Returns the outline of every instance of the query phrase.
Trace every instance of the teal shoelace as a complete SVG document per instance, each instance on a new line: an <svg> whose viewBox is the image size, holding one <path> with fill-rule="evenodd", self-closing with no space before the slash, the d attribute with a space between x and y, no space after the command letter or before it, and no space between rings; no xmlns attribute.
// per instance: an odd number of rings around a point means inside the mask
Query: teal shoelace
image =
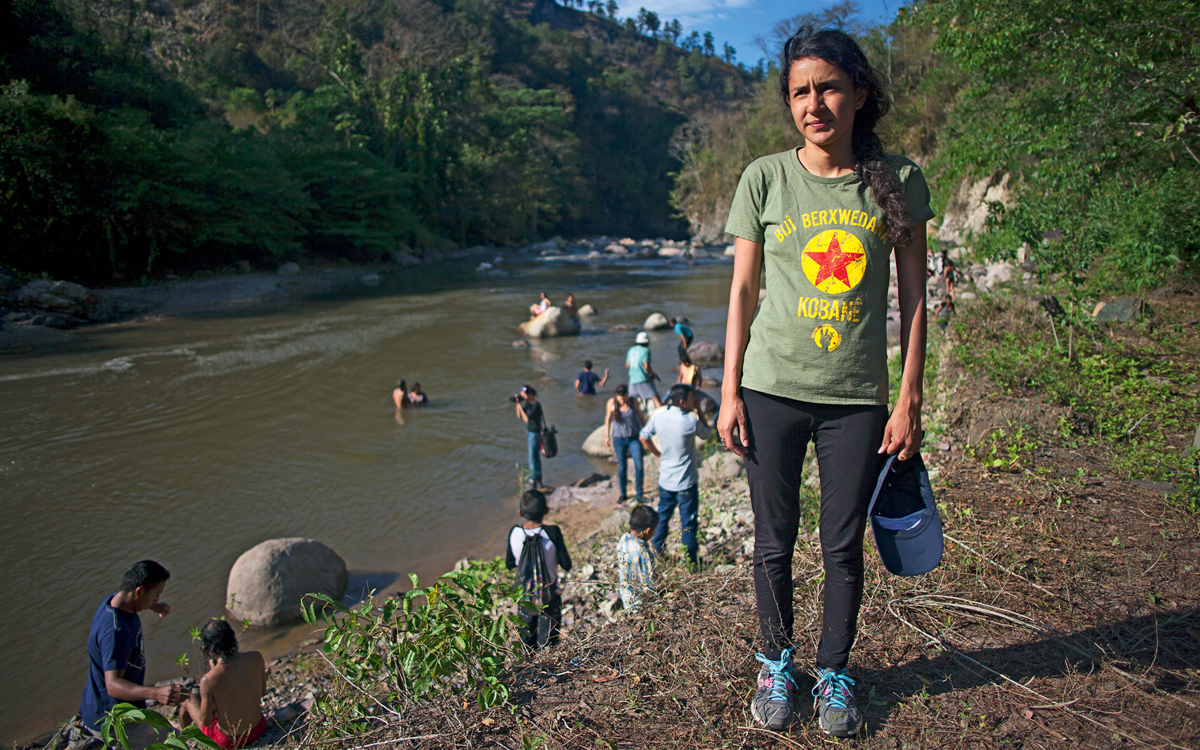
<svg viewBox="0 0 1200 750"><path fill-rule="evenodd" d="M820 678L812 691L813 697L818 697L827 691L829 692L828 706L844 709L849 707L846 699L853 697L853 688L854 682L845 671L822 670Z"/></svg>
<svg viewBox="0 0 1200 750"><path fill-rule="evenodd" d="M772 688L769 699L773 701L787 701L787 677L786 673L790 660L790 649L786 649L781 652L780 658L777 662L767 659L763 654L756 654L756 659L767 666L772 675Z"/></svg>

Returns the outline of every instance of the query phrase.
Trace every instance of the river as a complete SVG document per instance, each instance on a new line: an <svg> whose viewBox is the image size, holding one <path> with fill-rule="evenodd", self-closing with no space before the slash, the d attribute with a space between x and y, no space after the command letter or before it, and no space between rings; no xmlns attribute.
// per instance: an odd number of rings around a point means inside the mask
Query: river
<svg viewBox="0 0 1200 750"><path fill-rule="evenodd" d="M143 614L149 682L179 676L175 658L187 652L194 672L199 663L187 631L222 613L228 571L239 554L267 538L302 536L322 540L346 558L353 586L393 587L411 571L430 581L464 555L489 556L502 552L504 531L516 520L517 463L524 461L524 434L507 397L525 382L535 386L559 435L561 456L545 462L546 481L552 486L571 481L594 469L577 447L603 419L604 400L576 396L571 386L585 358L614 374L605 391L624 380L623 356L635 333L603 330L618 324L640 325L651 311L688 315L698 338L722 343L731 266L724 262L690 267L648 261L606 265L512 263L509 278L482 277L467 263L395 273L376 288L359 287L234 314L186 316L78 331L67 347L0 357L0 559L2 598L25 612L1 625L0 743L25 742L75 713L86 674L86 639L92 614L131 563L147 557L160 561L173 573L163 598L174 610L165 619ZM602 313L585 321L582 336L545 340L528 349L515 348L516 327L542 288L558 303L569 290ZM244 633L243 644L279 656L311 635L305 627ZM389 392L400 377L421 382L433 405L397 418ZM653 363L665 380L676 360L674 332L652 333Z"/></svg>

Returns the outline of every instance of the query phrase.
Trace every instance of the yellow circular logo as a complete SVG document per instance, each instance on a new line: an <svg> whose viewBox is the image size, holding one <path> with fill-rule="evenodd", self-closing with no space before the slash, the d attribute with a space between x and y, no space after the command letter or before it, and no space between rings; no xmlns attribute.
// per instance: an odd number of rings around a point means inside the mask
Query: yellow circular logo
<svg viewBox="0 0 1200 750"><path fill-rule="evenodd" d="M814 329L812 336L815 344L820 348L825 349L830 352L835 351L840 345L842 338L840 334L831 326L827 324L823 324Z"/></svg>
<svg viewBox="0 0 1200 750"><path fill-rule="evenodd" d="M866 267L865 250L861 242L852 234L843 230L833 229L822 232L811 239L804 248L802 255L802 265L805 275L816 288L827 294L837 294L851 290L861 282Z"/></svg>

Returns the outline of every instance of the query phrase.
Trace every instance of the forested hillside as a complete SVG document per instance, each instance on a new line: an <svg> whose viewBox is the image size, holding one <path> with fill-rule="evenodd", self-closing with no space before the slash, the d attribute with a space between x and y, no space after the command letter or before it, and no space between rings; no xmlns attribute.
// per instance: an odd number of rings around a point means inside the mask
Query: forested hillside
<svg viewBox="0 0 1200 750"><path fill-rule="evenodd" d="M590 3L586 11L544 0L284 0L9 0L0 5L0 225L5 236L0 261L26 272L82 279L135 278L247 260L256 262L307 255L374 261L402 247L437 248L447 242L504 244L556 234L613 233L679 237L688 231L669 203L676 162L667 145L678 127L696 113L721 109L748 96L761 73L732 65L731 49L719 58L713 44L647 12L618 23L616 3Z"/></svg>
<svg viewBox="0 0 1200 750"><path fill-rule="evenodd" d="M856 36L883 75L895 99L891 113L880 123L888 150L908 156L924 166L935 189L935 209L940 211L963 180L977 180L1004 172L1011 176L1012 198L1007 205L994 204L986 231L968 240L981 256L1013 258L1023 243L1043 273L1065 273L1100 290L1154 286L1177 274L1195 276L1200 270L1200 6L1191 0L1167 0L1150 11L1135 0L930 0L905 6L889 26L865 26L855 21L856 7L850 2L783 22L770 42L778 47L784 33L804 22L844 28ZM674 198L697 234L718 238L741 170L753 158L798 145L797 134L779 101L773 69L747 106L708 111L684 127L674 145L683 166Z"/></svg>

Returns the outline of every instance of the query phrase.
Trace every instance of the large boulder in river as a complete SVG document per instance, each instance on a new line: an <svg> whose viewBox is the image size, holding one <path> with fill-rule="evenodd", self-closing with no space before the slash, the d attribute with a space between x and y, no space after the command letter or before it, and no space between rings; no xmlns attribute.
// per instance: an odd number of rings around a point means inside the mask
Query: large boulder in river
<svg viewBox="0 0 1200 750"><path fill-rule="evenodd" d="M302 538L285 538L265 541L245 552L237 559L229 575L226 601L232 614L239 620L249 620L253 626L277 626L302 619L301 601L309 593L325 594L337 601L344 595L348 578L345 562L335 551L318 541Z"/></svg>
<svg viewBox="0 0 1200 750"><path fill-rule="evenodd" d="M668 318L661 313L656 312L649 315L643 326L645 330L650 331L665 329L670 328L671 324Z"/></svg>
<svg viewBox="0 0 1200 750"><path fill-rule="evenodd" d="M700 365L723 364L724 360L724 346L706 341L694 341L688 348L688 355L693 363Z"/></svg>
<svg viewBox="0 0 1200 750"><path fill-rule="evenodd" d="M596 315L597 313L596 309L590 304L586 304L578 309L578 313L580 317L588 317Z"/></svg>
<svg viewBox="0 0 1200 750"><path fill-rule="evenodd" d="M293 262L289 262L281 265L276 271L277 274L283 276L291 276L301 274L301 269L298 263Z"/></svg>
<svg viewBox="0 0 1200 750"><path fill-rule="evenodd" d="M526 321L518 326L521 333L530 338L544 338L562 336L579 335L580 329L575 319L570 318L558 307L552 306L532 320Z"/></svg>
<svg viewBox="0 0 1200 750"><path fill-rule="evenodd" d="M605 457L612 458L615 454L613 448L605 445L605 425L601 425L594 430L583 443L581 448L582 452L586 455L597 457Z"/></svg>
<svg viewBox="0 0 1200 750"><path fill-rule="evenodd" d="M89 289L73 282L65 281L49 281L44 280L30 282L20 287L15 294L16 303L23 307L61 313L80 318L87 318L97 305L97 298Z"/></svg>

